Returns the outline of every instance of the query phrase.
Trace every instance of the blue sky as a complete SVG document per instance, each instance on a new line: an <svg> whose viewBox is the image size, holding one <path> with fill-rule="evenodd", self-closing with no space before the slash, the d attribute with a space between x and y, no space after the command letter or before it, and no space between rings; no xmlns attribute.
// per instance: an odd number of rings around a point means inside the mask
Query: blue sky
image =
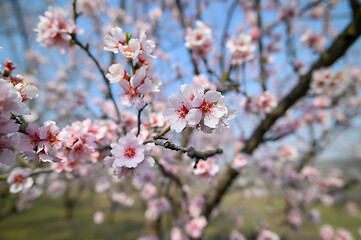
<svg viewBox="0 0 361 240"><path fill-rule="evenodd" d="M172 87L166 88L166 94L169 95L177 91L179 85L183 83L189 83L192 79L192 67L190 67L190 59L188 53L183 44L182 31L178 23L170 19L170 14L166 13L162 19L161 26L168 26L165 31L159 32L162 39L160 43L162 50L171 55L174 59L169 63L162 63L158 61L156 65L158 73L164 81L174 78L174 71L170 66L179 61L181 67L185 69L188 74L180 81L172 83ZM43 13L48 8L44 1L40 1L20 1L26 15L26 25L32 49L45 55L49 60L39 73L39 78L42 81L48 81L53 79L59 69L59 64L71 62L68 55L61 55L58 49L46 49L34 41L36 36L32 30L36 25L38 21L38 15ZM0 53L1 59L7 58L12 59L19 66L17 73L25 72L26 62L24 59L25 48L22 40L17 31L16 22L13 17L9 17L6 25L15 30L10 38L3 33L0 33L0 45L5 49ZM232 1L225 2L217 1L211 1L210 7L204 13L201 18L211 26L215 37L215 46L219 46L221 33L224 25L225 13ZM332 16L337 16L337 20L332 21L332 24L339 32L346 26L350 19L350 13L348 1L344 1L336 6L331 13ZM86 39L91 39L92 43L97 42L104 36L99 36L92 32L92 24L87 17L81 16L79 19L79 26L84 29L85 34L79 37L84 43ZM304 60L309 65L319 56L302 47L299 39L294 39L296 47L296 54L298 59ZM239 7L235 11L234 16L229 29L230 35L235 35L237 28L241 25L245 26L245 31L248 31L243 12ZM316 21L313 21L306 18L303 18L294 23L297 29L304 29L310 26L315 32L319 31L322 25ZM248 86L248 90L252 93L260 93L259 83L250 79L252 75L252 69L248 68L246 74L249 81ZM330 147L331 151L327 151L323 157L328 158L334 156L342 150L344 140L340 140ZM264 25L274 22L277 18L277 14L270 11L264 11L262 16ZM351 56L356 52L361 53L361 43L359 39L348 53L348 57L349 61L357 63L357 59ZM286 61L286 54L282 51L278 54L274 54L274 63L279 65ZM103 84L102 79L96 84L92 84L89 94L93 96L101 96L97 90L97 84ZM55 1L55 6L62 6L69 9L71 8L71 1ZM292 71L289 66L278 74L276 78L282 78ZM103 54L101 60L105 67L108 64L109 54ZM281 34L285 32L285 28L282 24L274 29ZM351 132L347 134L349 139L356 139L358 137L355 131ZM336 69L340 69L345 66L341 61L332 66ZM110 5L115 6L119 5L117 0L108 1ZM116 86L112 86L114 94L121 89ZM149 3L149 10L157 6L153 3ZM132 8L133 1L128 1L128 7ZM290 85L288 84L284 92L288 92ZM102 16L102 20L107 20L107 16ZM186 12L187 17L192 12ZM100 54L96 51L92 51L97 55ZM254 127L249 127L250 132ZM72 86L77 87L76 82ZM82 75L77 74L76 78ZM175 34L179 38L174 38ZM117 57L118 62L121 58ZM131 30L129 27L124 28ZM89 65L88 69L92 69ZM218 69L218 74L221 74Z"/></svg>

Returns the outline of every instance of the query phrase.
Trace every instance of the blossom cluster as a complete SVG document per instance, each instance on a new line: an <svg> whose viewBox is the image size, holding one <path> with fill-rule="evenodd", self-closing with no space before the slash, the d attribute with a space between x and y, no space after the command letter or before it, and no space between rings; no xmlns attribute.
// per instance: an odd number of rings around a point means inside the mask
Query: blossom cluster
<svg viewBox="0 0 361 240"><path fill-rule="evenodd" d="M136 136L132 133L126 133L128 134L118 139L118 141L111 143L111 151L112 155L110 158L109 156L105 158L106 164L114 169L114 174L120 178L129 176L134 175L139 175L143 174L144 170L154 165L154 160L149 155L149 150L143 143L143 137L140 135Z"/></svg>
<svg viewBox="0 0 361 240"><path fill-rule="evenodd" d="M237 38L233 37L228 41L226 46L230 51L232 56L231 60L231 64L234 65L241 65L247 62L252 61L255 57L255 53L256 47L251 36L252 35L248 35L241 33Z"/></svg>
<svg viewBox="0 0 361 240"><path fill-rule="evenodd" d="M106 35L104 39L105 45L104 49L116 53L122 53L124 57L131 61L132 69L132 73L129 75L121 63L114 64L109 67L109 72L106 76L110 83L119 83L124 92L121 96L121 102L125 107L130 107L133 103L136 109L141 109L145 103L144 97L159 92L161 81L159 77L154 76L155 69L152 66L154 56L151 55L155 47L155 44L153 40L146 39L146 35L144 30L140 30L139 39L132 38L119 27L116 27L111 30L111 35ZM132 60L138 60L134 68Z"/></svg>
<svg viewBox="0 0 361 240"><path fill-rule="evenodd" d="M253 97L243 98L240 103L244 108L245 112L249 113L264 114L270 113L277 105L277 100L276 96L271 93L269 90L263 92L261 96L257 97Z"/></svg>
<svg viewBox="0 0 361 240"><path fill-rule="evenodd" d="M71 34L78 31L74 22L72 19L68 18L66 10L62 8L58 7L49 7L47 11L45 12L44 16L39 16L40 21L35 29L38 34L37 37L37 42L46 47L52 47L56 46L60 48L62 53L65 53L66 49L68 49L71 45L70 41L71 39Z"/></svg>
<svg viewBox="0 0 361 240"><path fill-rule="evenodd" d="M323 94L331 96L334 96L341 93L344 89L346 84L346 79L344 75L342 73L338 74L334 73L331 69L321 69L314 72L312 76L311 88L311 92L315 94Z"/></svg>
<svg viewBox="0 0 361 240"><path fill-rule="evenodd" d="M25 103L38 96L38 88L23 79L21 75L12 76L12 72L15 68L11 61L7 61L3 63L4 67L4 71L2 75L0 72L0 163L7 165L12 165L16 159L16 155L14 151L20 140L19 135L17 132L20 128L20 126L16 121L16 117L26 114L30 114L30 110Z"/></svg>
<svg viewBox="0 0 361 240"><path fill-rule="evenodd" d="M335 231L333 227L329 225L325 224L327 225L323 225L320 229L320 236L322 240L354 240L354 238L350 232L342 228L339 228Z"/></svg>
<svg viewBox="0 0 361 240"><path fill-rule="evenodd" d="M192 29L193 28L188 28L186 29L185 42L185 46L190 49L194 51L197 57L198 56L204 58L208 55L209 52L211 52L213 41L211 28L208 26L203 22L199 20L196 23L196 28Z"/></svg>
<svg viewBox="0 0 361 240"><path fill-rule="evenodd" d="M225 121L235 118L235 109L232 108L226 105L227 97L222 96L220 92L213 90L205 91L200 85L185 85L185 84L180 87L180 93L171 95L168 101L169 106L164 113L166 120L169 121L171 129L177 132L181 132L186 126L195 127L202 130L203 132L210 133L217 129L221 130L228 127Z"/></svg>

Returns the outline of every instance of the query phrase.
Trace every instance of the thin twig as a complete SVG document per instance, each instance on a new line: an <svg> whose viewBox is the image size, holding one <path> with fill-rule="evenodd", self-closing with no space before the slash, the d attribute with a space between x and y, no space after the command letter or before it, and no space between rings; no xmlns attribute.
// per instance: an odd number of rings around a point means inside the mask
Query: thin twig
<svg viewBox="0 0 361 240"><path fill-rule="evenodd" d="M74 33L69 33L72 38L71 41L78 46L87 53L87 54L92 60L95 64L102 77L103 80L107 87L108 92L105 98L109 98L112 102L116 111L117 117L118 117L117 122L117 123L121 123L121 118L118 106L117 105L116 101L112 93L109 80L107 79L104 71L101 66L99 62L95 57L90 51L89 48L89 44L84 45L84 44L80 42L77 38L76 32L72 32ZM74 21L76 24L76 22L77 17L81 14L77 13L76 6L76 0L73 0L73 15Z"/></svg>
<svg viewBox="0 0 361 240"><path fill-rule="evenodd" d="M145 103L143 107L142 108L138 110L138 114L137 129L137 137L140 133L141 129L141 114L142 112L148 104L149 103Z"/></svg>
<svg viewBox="0 0 361 240"><path fill-rule="evenodd" d="M155 145L163 146L164 148L185 153L189 156L187 157L193 158L195 159L195 163L194 168L197 168L198 163L201 159L203 160L207 160L208 158L213 156L217 154L222 154L223 152L224 151L220 148L217 148L213 150L203 151L205 152L198 151L196 150L192 147L187 148L185 147L178 146L168 141L164 142L159 141L155 141Z"/></svg>

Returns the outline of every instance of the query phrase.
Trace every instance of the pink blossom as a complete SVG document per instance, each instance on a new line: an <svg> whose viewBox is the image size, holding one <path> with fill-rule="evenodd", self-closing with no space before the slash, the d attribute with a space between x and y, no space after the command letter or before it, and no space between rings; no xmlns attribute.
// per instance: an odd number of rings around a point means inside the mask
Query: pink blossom
<svg viewBox="0 0 361 240"><path fill-rule="evenodd" d="M10 186L10 190L9 188L10 193L17 193L23 190L23 189L27 189L31 187L32 186L34 182L32 178L30 176L32 172L31 169L27 168L22 168L16 167L18 168L14 168L10 173L7 179L7 182Z"/></svg>
<svg viewBox="0 0 361 240"><path fill-rule="evenodd" d="M66 160L70 165L68 166L75 166L79 163L83 163L89 160L91 156L91 154L95 152L96 145L96 136L91 132L91 128L92 124L90 119L87 119L82 122L78 121L66 126L58 135L58 139L62 142L63 146L63 154L62 158Z"/></svg>
<svg viewBox="0 0 361 240"><path fill-rule="evenodd" d="M257 106L261 112L268 113L272 111L277 105L277 100L275 96L269 91L264 91L260 97L257 102Z"/></svg>
<svg viewBox="0 0 361 240"><path fill-rule="evenodd" d="M223 105L218 102L222 97L221 93L214 90L210 90L204 94L203 93L197 94L192 102L193 109L191 109L186 117L189 125L194 126L200 123L201 119L203 119L205 125L210 128L216 128L220 120L227 112L227 108Z"/></svg>
<svg viewBox="0 0 361 240"><path fill-rule="evenodd" d="M152 53L155 47L155 44L153 40L147 40L146 37L145 31L142 29L139 34L139 39L141 48L145 53L150 54Z"/></svg>
<svg viewBox="0 0 361 240"><path fill-rule="evenodd" d="M342 228L338 228L335 235L334 240L354 240L354 239L351 233L348 231Z"/></svg>
<svg viewBox="0 0 361 240"><path fill-rule="evenodd" d="M129 81L125 79L120 80L119 84L123 89L125 93L123 95L122 93L121 102L124 106L130 107L132 102L133 103L136 109L141 109L144 105L145 104L143 98L143 96L159 90L155 86L154 88L153 83L151 79L147 77L147 68L146 66L142 66L141 68L136 71L135 75L132 76Z"/></svg>
<svg viewBox="0 0 361 240"><path fill-rule="evenodd" d="M168 107L164 112L164 116L165 118L170 124L171 129L179 133L180 132L186 127L187 123L187 122L186 118L189 112L192 108L192 106L191 102L187 99L183 98L181 94L175 94L168 98L169 109Z"/></svg>
<svg viewBox="0 0 361 240"><path fill-rule="evenodd" d="M17 132L19 128L19 124L17 124L16 125L15 120L11 119L7 119L1 116L0 117L0 135L2 134L6 134L10 133Z"/></svg>
<svg viewBox="0 0 361 240"><path fill-rule="evenodd" d="M249 35L241 34L236 38L232 38L228 41L226 45L229 49L232 55L231 64L236 65L240 65L246 62L251 61L255 58L254 52L256 48L252 41L252 37Z"/></svg>
<svg viewBox="0 0 361 240"><path fill-rule="evenodd" d="M57 127L55 122L51 121L47 121L40 129L35 125L30 123L26 129L27 135L20 136L18 149L19 151L27 154L32 153L34 148L36 148L36 155L41 161L46 162L61 161L56 155L57 151L63 146L58 136L61 130Z"/></svg>
<svg viewBox="0 0 361 240"><path fill-rule="evenodd" d="M115 159L115 157L107 158L104 159L104 161L110 161L114 170L114 175L120 179L129 177L133 177L139 179L145 179L150 176L149 169L149 168L154 166L154 162L155 162L153 158L146 156L144 160L137 165L137 167L133 168L129 168L125 166L121 167L115 167L113 163Z"/></svg>
<svg viewBox="0 0 361 240"><path fill-rule="evenodd" d="M319 181L320 175L319 171L315 168L310 166L306 166L302 169L301 174L301 175L303 178L305 180L312 183Z"/></svg>
<svg viewBox="0 0 361 240"><path fill-rule="evenodd" d="M320 236L322 240L330 240L334 239L335 233L335 232L332 226L328 225L323 225L320 230Z"/></svg>
<svg viewBox="0 0 361 240"><path fill-rule="evenodd" d="M40 21L37 26L35 30L38 34L36 40L42 45L46 47L51 47L56 46L60 47L62 53L65 53L65 50L71 46L70 43L71 38L70 34L76 32L76 26L72 20L67 18L67 14L65 10L59 7L49 7L47 12L45 12L44 16L39 17Z"/></svg>
<svg viewBox="0 0 361 240"><path fill-rule="evenodd" d="M10 166L15 163L15 162L17 158L16 154L11 150L17 143L18 142L17 138L17 134L15 134L13 135L8 137L0 135L0 163L1 163L5 165ZM1 116L0 119L2 119ZM1 123L0 125L1 127Z"/></svg>
<svg viewBox="0 0 361 240"><path fill-rule="evenodd" d="M77 6L79 10L78 11L86 15L91 16L96 16L97 14L105 12L108 8L107 3L105 0L99 0L95 1L89 0L81 0L77 1Z"/></svg>
<svg viewBox="0 0 361 240"><path fill-rule="evenodd" d="M126 72L121 64L114 64L109 67L109 72L111 73L106 74L106 76L109 80L110 83L115 83L120 81L121 80L126 78Z"/></svg>
<svg viewBox="0 0 361 240"><path fill-rule="evenodd" d="M200 216L202 209L203 206L205 201L203 197L197 197L193 199L188 207L189 212L192 217L196 217Z"/></svg>
<svg viewBox="0 0 361 240"><path fill-rule="evenodd" d="M134 168L145 159L145 147L142 140L140 136L136 137L133 133L128 133L126 136L119 138L118 142L112 143L111 146L112 149L111 152L115 157L114 164L113 162L113 167L121 167Z"/></svg>
<svg viewBox="0 0 361 240"><path fill-rule="evenodd" d="M112 201L119 203L127 207L129 207L133 205L134 203L134 199L125 194L126 193L120 192L114 192L111 197L112 199Z"/></svg>
<svg viewBox="0 0 361 240"><path fill-rule="evenodd" d="M21 96L22 100L22 102L27 102L27 101L32 99L38 97L39 90L36 86L32 85L27 82L26 82L23 84L20 83L15 86L16 88L19 92Z"/></svg>
<svg viewBox="0 0 361 240"><path fill-rule="evenodd" d="M291 209L288 214L288 219L289 223L296 227L299 227L302 223L302 217L300 209Z"/></svg>
<svg viewBox="0 0 361 240"><path fill-rule="evenodd" d="M314 71L312 77L311 85L311 89L312 93L317 94L321 94L334 95L339 93L343 90L345 86L347 86L343 80L342 75L337 75L330 69L319 69L321 70Z"/></svg>
<svg viewBox="0 0 361 240"><path fill-rule="evenodd" d="M297 7L295 3L296 2L291 2L289 5L285 6L280 9L278 17L279 21L289 21L296 17L298 13L297 11Z"/></svg>
<svg viewBox="0 0 361 240"><path fill-rule="evenodd" d="M108 190L110 187L111 186L109 181L106 177L102 177L98 179L95 184L95 192L98 193L102 193Z"/></svg>
<svg viewBox="0 0 361 240"><path fill-rule="evenodd" d="M237 154L232 162L232 164L231 164L233 168L237 170L241 170L245 168L248 164L248 160L249 161L247 156L243 154Z"/></svg>
<svg viewBox="0 0 361 240"><path fill-rule="evenodd" d="M109 51L110 51L116 54L116 53L121 52L121 51L126 43L126 35L121 28L117 27L111 29L111 34L104 37L104 41L105 45L104 50Z"/></svg>
<svg viewBox="0 0 361 240"><path fill-rule="evenodd" d="M130 60L136 59L141 49L141 47L140 43L138 39L131 39L128 45L124 45L119 51L123 54L124 57Z"/></svg>
<svg viewBox="0 0 361 240"><path fill-rule="evenodd" d="M297 148L291 145L282 145L281 147L280 145L279 152L281 160L286 161L295 161L298 156L298 152Z"/></svg>
<svg viewBox="0 0 361 240"><path fill-rule="evenodd" d="M26 114L30 114L30 112L26 105L22 102L21 96L20 94L14 86L9 82L3 79L0 79L0 116L7 119L10 119L11 115L11 114L18 115Z"/></svg>
<svg viewBox="0 0 361 240"><path fill-rule="evenodd" d="M258 41L262 34L261 30L257 27L252 27L249 31L248 33L251 37L252 41Z"/></svg>
<svg viewBox="0 0 361 240"><path fill-rule="evenodd" d="M207 221L205 217L204 216L200 216L192 219L186 223L185 228L186 231L189 236L193 238L200 238L202 235L203 231L207 224Z"/></svg>
<svg viewBox="0 0 361 240"><path fill-rule="evenodd" d="M143 188L140 194L140 195L143 199L148 200L154 197L157 191L156 187L154 187L156 186L150 183L147 183Z"/></svg>
<svg viewBox="0 0 361 240"><path fill-rule="evenodd" d="M186 47L193 50L199 55L203 57L207 56L207 55L211 50L213 41L211 28L210 28L203 22L198 20L196 23L196 29L186 28L185 45Z"/></svg>
<svg viewBox="0 0 361 240"><path fill-rule="evenodd" d="M93 219L94 223L97 224L101 224L104 220L105 216L104 212L100 211L98 211L94 214Z"/></svg>
<svg viewBox="0 0 361 240"><path fill-rule="evenodd" d="M203 177L213 177L219 172L220 168L218 164L216 163L214 158L210 158L206 160L207 161L201 160L199 161L196 168L193 171L195 175L199 175Z"/></svg>
<svg viewBox="0 0 361 240"><path fill-rule="evenodd" d="M315 52L319 52L319 53L323 51L326 43L326 38L322 35L324 34L313 34L311 29L307 29L301 37L301 42L306 46L312 48Z"/></svg>
<svg viewBox="0 0 361 240"><path fill-rule="evenodd" d="M150 19L153 21L157 21L161 18L163 13L161 9L159 8L155 8L151 10L149 14Z"/></svg>
<svg viewBox="0 0 361 240"><path fill-rule="evenodd" d="M170 210L170 205L167 199L163 197L160 198L151 200L148 203L148 207L145 213L146 218L150 220L154 220L158 219L161 215L162 214Z"/></svg>
<svg viewBox="0 0 361 240"><path fill-rule="evenodd" d="M257 237L257 240L278 240L280 239L278 235L275 233L268 230L264 230L266 229L260 231Z"/></svg>
<svg viewBox="0 0 361 240"><path fill-rule="evenodd" d="M188 240L188 238L182 234L182 232L180 228L178 227L173 227L171 230L170 236L170 240Z"/></svg>

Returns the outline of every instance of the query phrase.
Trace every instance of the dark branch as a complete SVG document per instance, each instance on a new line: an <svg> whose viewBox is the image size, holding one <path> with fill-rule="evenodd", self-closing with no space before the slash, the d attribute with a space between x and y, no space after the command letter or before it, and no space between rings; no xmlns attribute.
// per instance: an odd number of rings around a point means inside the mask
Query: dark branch
<svg viewBox="0 0 361 240"><path fill-rule="evenodd" d="M322 67L326 67L330 66L339 59L356 40L360 36L361 32L361 9L359 6L352 21L342 33L336 38L332 44L320 57L312 66L306 74L300 77L299 82L284 98L274 110L266 116L264 120L256 128L244 147L243 152L251 155L253 152L263 140L264 135L284 113L300 99L305 96L309 88L313 71ZM211 212L220 201L239 173L229 165L228 166L223 175L214 189L207 198L208 199L203 210L202 214L208 218L209 218Z"/></svg>
<svg viewBox="0 0 361 240"><path fill-rule="evenodd" d="M187 154L188 157L193 158L194 158L196 162L195 163L194 168L196 168L199 161L200 160L207 160L208 158L217 154L222 154L223 152L224 151L220 148L217 148L214 150L205 151L203 152L195 150L193 147L189 147L189 148L178 146L168 141L164 142L159 141L155 141L155 145L163 146L164 148L176 151L179 151Z"/></svg>
<svg viewBox="0 0 361 240"><path fill-rule="evenodd" d="M149 103L145 103L145 104L142 108L138 110L138 115L137 130L137 137L140 133L141 129L141 114L142 112L148 104Z"/></svg>

